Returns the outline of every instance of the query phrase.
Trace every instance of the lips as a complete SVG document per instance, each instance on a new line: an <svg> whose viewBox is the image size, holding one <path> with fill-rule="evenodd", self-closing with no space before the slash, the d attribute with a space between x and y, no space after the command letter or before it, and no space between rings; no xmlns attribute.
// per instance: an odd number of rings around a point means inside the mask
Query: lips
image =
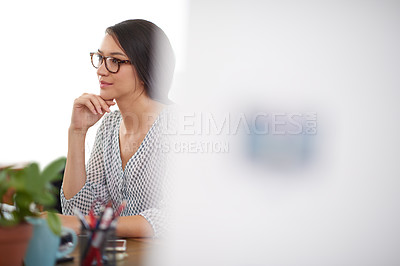
<svg viewBox="0 0 400 266"><path fill-rule="evenodd" d="M109 83L104 81L100 81L100 86L101 88L105 88L111 86L112 84L113 83Z"/></svg>

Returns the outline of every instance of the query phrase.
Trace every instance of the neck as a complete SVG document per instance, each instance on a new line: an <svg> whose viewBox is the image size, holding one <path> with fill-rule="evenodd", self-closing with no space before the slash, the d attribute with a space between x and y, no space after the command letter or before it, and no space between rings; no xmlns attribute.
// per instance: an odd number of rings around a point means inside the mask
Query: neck
<svg viewBox="0 0 400 266"><path fill-rule="evenodd" d="M118 106L122 116L123 122L121 126L122 133L127 134L132 134L140 132L147 133L150 128L161 111L165 105L151 99L144 93L143 93L138 96L134 97L128 97L121 99L116 99Z"/></svg>

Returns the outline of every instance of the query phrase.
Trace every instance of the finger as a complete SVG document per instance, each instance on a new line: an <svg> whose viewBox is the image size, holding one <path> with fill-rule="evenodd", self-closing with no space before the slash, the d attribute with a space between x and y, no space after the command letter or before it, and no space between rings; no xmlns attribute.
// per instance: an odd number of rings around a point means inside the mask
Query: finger
<svg viewBox="0 0 400 266"><path fill-rule="evenodd" d="M104 102L109 106L112 106L116 104L115 102L111 100L108 100Z"/></svg>
<svg viewBox="0 0 400 266"><path fill-rule="evenodd" d="M93 104L94 105L96 110L98 114L103 114L103 112L101 108L101 104L99 98L98 100L97 96L93 95L90 95L90 100Z"/></svg>
<svg viewBox="0 0 400 266"><path fill-rule="evenodd" d="M107 104L101 97L96 95L96 97L98 100L102 108L105 112L111 112L108 105Z"/></svg>
<svg viewBox="0 0 400 266"><path fill-rule="evenodd" d="M96 115L98 114L95 108L95 107L90 99L88 98L87 100L86 98L85 105L92 113Z"/></svg>
<svg viewBox="0 0 400 266"><path fill-rule="evenodd" d="M80 97L75 100L75 105L80 106L84 106L90 110L93 114L97 115L97 113L94 106L90 100L90 98L85 95Z"/></svg>

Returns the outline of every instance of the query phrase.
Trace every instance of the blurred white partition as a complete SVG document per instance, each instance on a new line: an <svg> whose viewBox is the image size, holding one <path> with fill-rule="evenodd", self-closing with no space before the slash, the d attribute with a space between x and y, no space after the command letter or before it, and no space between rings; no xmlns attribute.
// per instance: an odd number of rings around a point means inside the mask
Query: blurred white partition
<svg viewBox="0 0 400 266"><path fill-rule="evenodd" d="M182 120L187 134L178 135L178 142L194 143L193 149L175 150L179 157L172 211L175 228L169 239L168 252L159 258L167 265L399 265L400 217L399 213L400 157L399 89L400 35L400 3L392 1L217 1L192 0L190 4L187 51L187 71L183 88L178 96L186 118ZM284 119L290 119L292 114L316 114L316 134L307 134L304 129L297 134L281 136L272 130L254 139L242 125L237 133L203 132L206 122L198 119L199 114L212 114L217 127L227 127L223 123L226 112L232 116L231 126L244 113L248 121L257 111L265 114L264 125L279 127L274 115L281 114ZM203 142L228 143L230 151L200 150L195 146ZM279 131L289 131L287 122Z"/></svg>

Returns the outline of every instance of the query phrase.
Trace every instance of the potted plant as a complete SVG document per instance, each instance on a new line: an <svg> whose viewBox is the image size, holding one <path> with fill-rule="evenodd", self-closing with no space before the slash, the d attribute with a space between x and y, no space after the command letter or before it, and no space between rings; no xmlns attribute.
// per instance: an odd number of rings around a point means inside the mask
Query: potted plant
<svg viewBox="0 0 400 266"><path fill-rule="evenodd" d="M32 234L32 225L26 222L26 217L40 217L40 213L43 209L48 211L46 219L50 228L56 235L60 235L61 231L61 222L58 216L51 209L56 202L56 197L57 189L53 186L51 182L62 178L61 173L65 166L66 159L63 157L52 162L41 172L37 163L31 163L21 169L14 169L10 167L0 171L0 265L21 265L30 238ZM10 195L12 198L5 198Z"/></svg>

